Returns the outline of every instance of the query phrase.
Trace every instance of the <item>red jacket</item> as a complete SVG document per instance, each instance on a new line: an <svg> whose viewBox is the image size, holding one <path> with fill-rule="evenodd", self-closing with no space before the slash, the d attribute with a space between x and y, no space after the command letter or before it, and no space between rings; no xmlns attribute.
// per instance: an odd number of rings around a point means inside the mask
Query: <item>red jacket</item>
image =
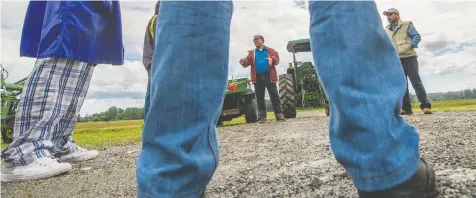
<svg viewBox="0 0 476 198"><path fill-rule="evenodd" d="M279 63L279 56L278 52L271 48L265 46L263 49L267 49L268 53L268 58L272 58L272 63L269 67L270 78L270 82L273 83L277 82L278 80L277 70L276 67ZM254 85L256 82L256 76L255 55L255 49L247 51L249 52L246 58L241 59L244 63L243 67L245 68L251 65L251 80Z"/></svg>

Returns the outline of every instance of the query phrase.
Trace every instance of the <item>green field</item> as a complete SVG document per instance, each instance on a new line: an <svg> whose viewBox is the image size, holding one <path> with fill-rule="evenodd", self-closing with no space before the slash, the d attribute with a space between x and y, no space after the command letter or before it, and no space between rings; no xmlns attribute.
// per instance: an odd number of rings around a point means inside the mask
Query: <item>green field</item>
<svg viewBox="0 0 476 198"><path fill-rule="evenodd" d="M87 148L93 148L102 150L106 147L131 142L138 142L141 138L141 130L143 122L142 120L134 120L130 121L117 121L103 122L81 123L77 125L73 135L74 138L78 144ZM459 100L435 102L432 103L432 108L434 112L461 111L476 111L476 99L470 100ZM245 124L244 115L231 121L225 122L223 127L232 125ZM419 104L414 104L413 106L415 114L419 112ZM308 110L301 110L304 111L311 111L322 112L324 109L312 109ZM268 113L268 119L274 119L274 113ZM6 147L6 144L2 143L2 149Z"/></svg>

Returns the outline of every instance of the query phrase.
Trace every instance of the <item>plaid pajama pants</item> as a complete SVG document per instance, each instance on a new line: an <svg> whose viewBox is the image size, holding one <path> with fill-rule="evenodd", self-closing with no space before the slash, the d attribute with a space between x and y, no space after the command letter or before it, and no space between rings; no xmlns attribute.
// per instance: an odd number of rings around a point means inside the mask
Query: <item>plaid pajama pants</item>
<svg viewBox="0 0 476 198"><path fill-rule="evenodd" d="M77 121L77 116L86 96L87 92L95 65L61 58L46 58L44 59L37 59L34 69L27 79L24 86L17 109L14 126L13 141L9 146L2 151L2 159L14 165L25 165L31 163L40 158L58 154L65 154L71 151L74 147L75 143L71 136Z"/></svg>

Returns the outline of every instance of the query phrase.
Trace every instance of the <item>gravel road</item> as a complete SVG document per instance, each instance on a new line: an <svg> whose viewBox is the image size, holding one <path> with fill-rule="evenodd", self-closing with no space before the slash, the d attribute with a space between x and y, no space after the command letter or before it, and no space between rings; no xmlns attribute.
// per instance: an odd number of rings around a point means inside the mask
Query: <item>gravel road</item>
<svg viewBox="0 0 476 198"><path fill-rule="evenodd" d="M348 197L358 197L349 177L344 170L335 160L330 150L328 136L328 117L316 112L298 113L298 118L282 123L271 121L265 124L257 124L239 125L219 128L220 154L220 164L207 190L207 197ZM404 117L418 129L421 135L422 155L433 164L437 174L437 180L440 191L439 197L459 197L463 198L476 197L476 112L452 112L427 115L418 114ZM44 180L27 182L1 183L1 197L49 197L136 197L135 163L140 147L139 143L132 143L108 148L101 152L100 157L91 161L75 164L73 170L67 174Z"/></svg>

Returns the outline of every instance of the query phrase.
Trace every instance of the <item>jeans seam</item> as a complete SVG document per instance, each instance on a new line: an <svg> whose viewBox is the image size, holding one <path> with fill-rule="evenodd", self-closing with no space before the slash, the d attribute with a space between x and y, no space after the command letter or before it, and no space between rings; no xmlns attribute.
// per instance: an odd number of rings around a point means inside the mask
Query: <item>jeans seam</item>
<svg viewBox="0 0 476 198"><path fill-rule="evenodd" d="M208 139L208 144L210 148L211 149L215 160L214 163L215 167L214 165L214 170L216 170L218 166L218 158L217 154L218 155L217 151L213 148L212 141L213 141L210 134L213 130L211 130L212 128L212 126L209 126L208 129L207 133Z"/></svg>

